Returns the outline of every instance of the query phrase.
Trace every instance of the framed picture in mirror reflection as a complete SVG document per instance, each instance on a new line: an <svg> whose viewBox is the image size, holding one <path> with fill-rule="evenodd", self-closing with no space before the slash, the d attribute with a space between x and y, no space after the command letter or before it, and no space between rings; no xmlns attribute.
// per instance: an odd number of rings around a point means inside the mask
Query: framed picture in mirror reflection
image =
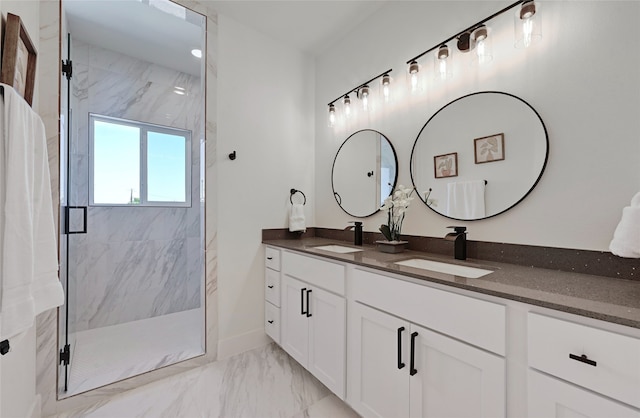
<svg viewBox="0 0 640 418"><path fill-rule="evenodd" d="M475 157L475 163L478 164L505 160L504 145L504 133L500 133L489 136L474 139Z"/></svg>
<svg viewBox="0 0 640 418"><path fill-rule="evenodd" d="M440 178L453 177L458 176L458 164L457 152L435 156L434 157L434 164L435 178Z"/></svg>

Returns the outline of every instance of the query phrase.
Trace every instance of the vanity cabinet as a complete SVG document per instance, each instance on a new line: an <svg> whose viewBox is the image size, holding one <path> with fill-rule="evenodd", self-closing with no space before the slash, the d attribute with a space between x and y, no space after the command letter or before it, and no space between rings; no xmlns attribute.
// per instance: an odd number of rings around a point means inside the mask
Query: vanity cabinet
<svg viewBox="0 0 640 418"><path fill-rule="evenodd" d="M283 252L281 307L281 337L280 344L282 348L338 396L343 400L345 395L346 323L346 304L344 296L344 266L289 252Z"/></svg>
<svg viewBox="0 0 640 418"><path fill-rule="evenodd" d="M630 407L640 408L640 339L548 316L530 312L527 319L528 325L528 361L530 369L528 376L529 410L531 416L539 416L546 411L577 411L585 416L593 417L640 416L640 412ZM566 416L559 412L554 412L551 416ZM594 391L614 400L610 400L598 395ZM558 378L550 377L537 372L539 371ZM620 402L631 405L625 407Z"/></svg>
<svg viewBox="0 0 640 418"><path fill-rule="evenodd" d="M467 327L457 328L457 320L448 321L447 315L454 313L460 315L459 309L468 303L485 302L488 315L504 319L504 307L489 302L470 300L462 296L356 269L353 275L353 290L349 304L348 335L348 402L362 417L435 417L452 416L505 417L505 361L502 356L482 350L456 338L467 333ZM429 305L443 299L451 306L442 309L436 317L429 319ZM426 322L453 331L453 338L422 326ZM484 329L491 334L501 332L497 330ZM375 299L384 297L377 290L383 290L385 301ZM383 304L388 312L377 309ZM386 286L396 285L395 290ZM501 351L499 343L495 348ZM482 315L482 310L474 315Z"/></svg>

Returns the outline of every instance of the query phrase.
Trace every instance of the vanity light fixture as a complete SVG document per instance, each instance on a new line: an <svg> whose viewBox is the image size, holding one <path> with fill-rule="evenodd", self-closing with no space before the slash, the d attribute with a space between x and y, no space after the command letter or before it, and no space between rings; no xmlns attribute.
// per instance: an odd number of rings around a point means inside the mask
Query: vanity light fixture
<svg viewBox="0 0 640 418"><path fill-rule="evenodd" d="M369 99L370 89L368 85L364 85L366 86L362 86L359 90L359 94L360 98L362 101L363 109L365 112L369 110Z"/></svg>
<svg viewBox="0 0 640 418"><path fill-rule="evenodd" d="M334 127L335 125L336 119L335 106L332 104L329 105L328 116L328 126L330 127Z"/></svg>
<svg viewBox="0 0 640 418"><path fill-rule="evenodd" d="M333 127L335 126L336 118L335 108L334 104L330 104L329 106L328 117L328 125L329 127Z"/></svg>
<svg viewBox="0 0 640 418"><path fill-rule="evenodd" d="M436 51L436 60L444 55L443 46L446 47L447 43L456 39L458 51L465 53L475 49L475 56L473 60L479 63L484 63L488 62L492 59L491 50L491 40L489 28L485 24L485 23L506 12L520 5L517 12L518 19L516 23L516 33L520 33L518 28L527 27L525 21L537 15L536 10L536 3L532 0L519 0L506 7L446 39L442 41L418 55L410 59L406 62L409 67L409 74L414 75L418 74L420 69L417 61L429 52ZM530 27L534 28L532 34L536 33L536 28L539 32L539 25L534 24ZM411 88L414 92L414 79L411 77ZM439 74L441 70L438 64L435 73ZM417 75L415 81L417 87L418 81ZM450 62L446 67L451 67ZM520 15L522 15L522 23L521 21ZM443 54L439 54L442 50Z"/></svg>
<svg viewBox="0 0 640 418"><path fill-rule="evenodd" d="M408 72L410 89L411 93L417 93L421 89L421 85L420 81L421 77L420 71L421 67L415 59L410 62L408 62L409 66L408 67Z"/></svg>
<svg viewBox="0 0 640 418"><path fill-rule="evenodd" d="M328 104L329 108L329 127L335 126L335 102L342 100L344 108L344 114L346 118L349 118L352 114L350 94L355 92L357 97L363 100L363 107L365 111L370 107L371 91L369 85L379 78L387 77L387 88L388 88L391 80L389 74L393 69L389 69L352 89L332 101ZM331 122L332 118L334 122Z"/></svg>
<svg viewBox="0 0 640 418"><path fill-rule="evenodd" d="M514 24L515 48L526 48L542 38L541 27L541 17L538 5L534 0L526 0L521 5L514 15Z"/></svg>
<svg viewBox="0 0 640 418"><path fill-rule="evenodd" d="M475 47L475 54L472 60L472 63L476 63L482 65L490 62L493 58L491 44L491 40L489 37L489 28L484 25L480 25L471 32L471 40Z"/></svg>
<svg viewBox="0 0 640 418"><path fill-rule="evenodd" d="M434 55L434 71L437 76L442 80L450 79L452 76L452 58L451 52L447 45L445 43L439 47Z"/></svg>
<svg viewBox="0 0 640 418"><path fill-rule="evenodd" d="M202 50L195 48L191 50L191 54L195 57L200 59L201 57L202 59Z"/></svg>
<svg viewBox="0 0 640 418"><path fill-rule="evenodd" d="M348 94L346 95L345 95L343 99L344 111L346 117L349 118L351 115L351 101Z"/></svg>
<svg viewBox="0 0 640 418"><path fill-rule="evenodd" d="M391 83L392 79L391 78L388 74L384 74L381 79L381 83L380 83L382 90L382 95L384 103L389 103L391 99Z"/></svg>

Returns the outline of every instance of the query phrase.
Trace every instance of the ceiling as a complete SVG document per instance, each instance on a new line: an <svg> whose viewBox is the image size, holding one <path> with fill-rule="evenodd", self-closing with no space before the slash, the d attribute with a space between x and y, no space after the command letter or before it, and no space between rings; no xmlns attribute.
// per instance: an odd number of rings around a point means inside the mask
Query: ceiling
<svg viewBox="0 0 640 418"><path fill-rule="evenodd" d="M196 21L197 14L191 12L187 19L178 19L148 4L163 0L64 0L63 4L67 18L69 30L74 38L194 75L200 74L201 63L190 54L190 50L201 43L202 35ZM210 2L219 13L286 45L313 56L321 53L348 33L352 27L363 21L385 4L383 0L301 0L277 1L266 0L229 1L204 0Z"/></svg>
<svg viewBox="0 0 640 418"><path fill-rule="evenodd" d="M277 1L265 0L239 1L212 1L219 14L225 15L274 39L308 54L317 55L342 38L355 26L365 20L384 5L388 1L376 0L311 0Z"/></svg>

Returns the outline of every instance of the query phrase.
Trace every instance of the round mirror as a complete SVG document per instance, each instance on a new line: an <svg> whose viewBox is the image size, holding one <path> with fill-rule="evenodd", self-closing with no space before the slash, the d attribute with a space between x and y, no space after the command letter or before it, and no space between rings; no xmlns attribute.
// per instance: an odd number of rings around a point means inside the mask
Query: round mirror
<svg viewBox="0 0 640 418"><path fill-rule="evenodd" d="M542 119L530 105L518 97L503 92L480 92L461 97L444 106L429 119L420 132L413 147L410 167L412 181L424 203L431 209L446 217L459 220L475 220L487 218L503 213L524 199L536 185L543 173L548 158L548 135Z"/></svg>
<svg viewBox="0 0 640 418"><path fill-rule="evenodd" d="M333 164L332 175L332 185L335 198L342 209L348 214L355 217L366 217L372 215L378 211L386 197L390 195L396 183L397 177L397 157L394 149L389 140L379 132L367 129L356 132L347 138L338 150Z"/></svg>

